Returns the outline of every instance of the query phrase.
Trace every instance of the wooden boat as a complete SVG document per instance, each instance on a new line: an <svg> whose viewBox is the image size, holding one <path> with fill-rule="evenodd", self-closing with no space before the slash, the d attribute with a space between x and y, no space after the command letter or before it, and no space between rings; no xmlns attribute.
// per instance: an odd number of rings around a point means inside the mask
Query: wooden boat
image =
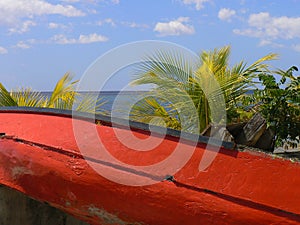
<svg viewBox="0 0 300 225"><path fill-rule="evenodd" d="M102 124L97 126L84 114L77 114L76 118L72 118L72 112L49 109L17 108L1 108L0 113L0 183L24 193L33 198L47 203L91 224L133 224L138 225L217 224L300 224L300 163L295 162L250 149L237 150L229 143L224 143L211 164L203 171L199 171L199 163L206 151L210 151L205 138L199 136L199 141L185 164L173 174L167 174L162 178L159 170L140 171L136 168L149 168L154 164L169 157L178 143L178 133L171 131L164 137L157 136L162 142L152 151L134 151L119 141L115 130L133 134L139 138L145 139L150 135L145 125L131 122L131 130L120 127L112 129L110 118L104 117L95 117ZM101 138L112 156L126 164L134 165L134 169L121 166L97 157L94 152L99 140L85 130L91 126ZM74 121L83 128L74 132ZM187 149L191 144L187 138L183 142ZM78 144L78 135L82 135L84 142Z"/></svg>

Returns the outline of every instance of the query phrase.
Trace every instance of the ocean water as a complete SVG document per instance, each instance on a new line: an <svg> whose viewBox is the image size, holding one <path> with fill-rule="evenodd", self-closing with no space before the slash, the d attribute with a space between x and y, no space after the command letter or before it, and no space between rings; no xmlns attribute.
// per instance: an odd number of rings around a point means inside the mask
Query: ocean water
<svg viewBox="0 0 300 225"><path fill-rule="evenodd" d="M113 116L121 116L118 114L122 114L125 110L127 110L137 101L148 92L144 91L127 91L123 92L115 91L104 91L102 92L80 92L80 96L78 100L80 101L80 98L84 98L86 96L91 96L95 99L97 99L104 103L100 108L102 109L100 110L105 110L106 112L110 112L114 111L115 115ZM46 97L50 98L50 97L52 93L50 92L42 92L42 94Z"/></svg>
<svg viewBox="0 0 300 225"><path fill-rule="evenodd" d="M146 96L149 92L145 91L121 91L123 92L117 91L104 91L100 92L80 92L79 100L80 102L80 98L84 98L86 95L91 96L95 99L101 100L99 101L104 103L101 106L99 112L104 112L108 115L118 118L123 118L128 119L129 114L134 104L139 100ZM42 92L42 94L46 97L50 98L52 92ZM247 94L253 94L253 90L247 92Z"/></svg>

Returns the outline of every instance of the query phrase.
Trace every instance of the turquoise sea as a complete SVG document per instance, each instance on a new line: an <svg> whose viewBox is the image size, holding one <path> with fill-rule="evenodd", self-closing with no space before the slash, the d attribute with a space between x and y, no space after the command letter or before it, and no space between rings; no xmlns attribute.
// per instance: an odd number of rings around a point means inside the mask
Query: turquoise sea
<svg viewBox="0 0 300 225"><path fill-rule="evenodd" d="M92 96L96 99L96 98L101 100L100 101L105 103L101 106L101 109L110 112L111 112L113 108L116 112L124 110L124 108L128 110L132 104L133 104L144 96L150 92L144 91L103 91L99 92L93 91L95 92L79 92L82 98L87 95ZM50 97L52 92L45 91L41 93L46 97ZM249 94L253 94L253 93L252 89L246 93Z"/></svg>
<svg viewBox="0 0 300 225"><path fill-rule="evenodd" d="M82 98L87 95L98 99L102 102L104 102L104 103L101 107L101 109L109 112L111 112L113 108L115 112L121 111L135 102L140 98L148 92L144 91L126 91L122 92L118 91L104 91L100 92L80 92L80 94L81 98ZM51 96L51 92L42 92L43 96L49 97Z"/></svg>

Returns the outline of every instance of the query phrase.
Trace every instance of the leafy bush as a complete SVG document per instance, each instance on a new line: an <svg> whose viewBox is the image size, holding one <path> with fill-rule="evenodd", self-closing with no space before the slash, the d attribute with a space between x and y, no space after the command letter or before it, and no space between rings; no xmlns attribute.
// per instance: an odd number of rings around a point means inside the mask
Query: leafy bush
<svg viewBox="0 0 300 225"><path fill-rule="evenodd" d="M263 89L258 89L254 91L253 100L258 102L258 111L260 111L267 121L268 125L275 133L275 139L274 137L275 146L282 146L284 142L295 141L300 135L300 77L293 76L293 71L298 71L297 67L293 66L286 71L280 70L275 71L274 74L268 73L259 74L259 79L263 85ZM281 77L280 81L276 81L276 75Z"/></svg>

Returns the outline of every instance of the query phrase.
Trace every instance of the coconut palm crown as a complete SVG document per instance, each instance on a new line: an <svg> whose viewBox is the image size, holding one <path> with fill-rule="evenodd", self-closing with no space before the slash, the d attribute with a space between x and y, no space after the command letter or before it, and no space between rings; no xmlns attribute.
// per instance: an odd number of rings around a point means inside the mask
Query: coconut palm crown
<svg viewBox="0 0 300 225"><path fill-rule="evenodd" d="M131 119L158 125L165 125L170 128L179 129L190 131L192 127L198 126L198 132L202 132L210 123L218 123L222 120L226 120L232 122L237 119L241 119L249 113L244 109L242 101L246 93L253 88L254 80L258 75L268 70L267 61L275 59L277 54L269 54L259 59L249 66L242 61L231 67L229 66L230 46L225 47L211 51L203 51L200 55L198 64L195 66L182 56L173 52L159 52L150 57L139 65L137 69L137 73L132 83L134 85L151 84L155 86L151 89L151 96L147 96L133 107L131 111ZM211 115L213 107L221 107L225 108L224 115L216 121ZM182 128L182 117L186 120L186 116L190 118L189 126L185 124ZM192 101L194 108L189 105ZM215 88L213 83L217 83Z"/></svg>

